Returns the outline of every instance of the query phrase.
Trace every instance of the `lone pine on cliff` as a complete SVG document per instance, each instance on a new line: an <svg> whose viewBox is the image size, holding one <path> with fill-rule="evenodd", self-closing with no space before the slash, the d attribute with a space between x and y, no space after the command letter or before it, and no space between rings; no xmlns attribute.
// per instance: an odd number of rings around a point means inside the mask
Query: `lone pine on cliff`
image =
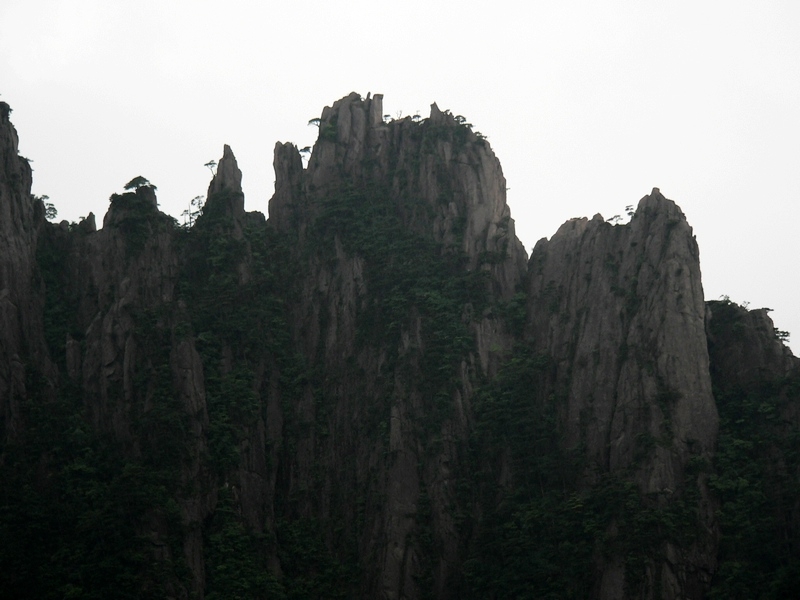
<svg viewBox="0 0 800 600"><path fill-rule="evenodd" d="M382 97L351 94L323 110L307 167L294 144L275 144L275 191L268 214L245 212L240 173L233 150L225 145L200 215L186 228L158 210L155 188L145 183L113 197L99 231L93 215L76 225L47 223L43 203L31 196L31 166L20 155L8 105L0 103L0 553L0 596L10 598L598 598L786 598L799 588L800 368L764 311L748 311L728 301L704 302L697 245L681 209L655 189L641 200L629 223L613 225L600 217L570 220L526 256L506 203L503 171L488 142L463 120L433 105L428 119L383 120Z"/></svg>

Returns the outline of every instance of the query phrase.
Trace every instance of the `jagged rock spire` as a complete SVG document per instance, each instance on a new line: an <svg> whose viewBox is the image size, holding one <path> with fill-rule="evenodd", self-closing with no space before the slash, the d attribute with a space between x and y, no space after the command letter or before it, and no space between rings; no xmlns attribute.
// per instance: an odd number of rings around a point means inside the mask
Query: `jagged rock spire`
<svg viewBox="0 0 800 600"><path fill-rule="evenodd" d="M302 187L304 171L302 159L298 150L294 144L277 142L274 149L275 192L269 203L269 212L270 220L280 231L287 231L294 221L292 215L301 210L302 196Z"/></svg>
<svg viewBox="0 0 800 600"><path fill-rule="evenodd" d="M242 173L238 166L236 159L230 147L226 143L223 150L223 155L218 163L216 172L209 186L207 197L209 203L215 203L214 195L227 191L224 201L226 207L222 209L236 217L244 217L244 196L241 185Z"/></svg>

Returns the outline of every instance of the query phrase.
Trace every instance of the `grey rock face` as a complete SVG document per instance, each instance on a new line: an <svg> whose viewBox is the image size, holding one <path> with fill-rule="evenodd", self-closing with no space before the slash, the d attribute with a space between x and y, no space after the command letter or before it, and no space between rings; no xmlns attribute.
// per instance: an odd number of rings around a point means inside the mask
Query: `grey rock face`
<svg viewBox="0 0 800 600"><path fill-rule="evenodd" d="M177 289L181 260L171 217L158 212L154 189L141 186L135 193L114 200L104 219L104 228L95 232L93 216L71 232L51 231L49 242L64 255L63 295L74 302L73 329L82 332L82 343L67 339L68 376L80 382L87 417L96 431L113 438L132 461L141 457L144 446L158 445L157 432L142 432L137 424L148 415L164 409L155 389L157 369L165 369L168 375L162 383L170 387L185 424L183 452L179 474L181 485L194 492L175 497L186 533L182 541L183 559L189 571L189 590L176 580L167 583L179 598L191 593L202 599L205 579L201 525L216 505L215 488L206 467L208 419L203 366L192 339L169 334L178 323L187 321L185 308L179 304ZM140 525L140 534L152 540L153 547L162 548L153 560L173 562L166 539L170 534L164 515L155 514ZM154 345L152 335L143 333L143 324L156 314L162 315L149 325L162 339Z"/></svg>
<svg viewBox="0 0 800 600"><path fill-rule="evenodd" d="M716 417L710 382L704 324L705 311L699 267L699 254L690 228L679 208L656 191L642 199L630 224L613 226L599 218L570 220L548 241L539 241L530 259L532 311L529 332L536 346L556 357L557 380L565 381L567 444L576 446L581 440L581 419L592 424L586 450L596 465L614 470L630 466L634 452L636 434L644 431L657 438L670 437L675 459L686 460L689 444L699 444L698 451L708 452L713 448ZM648 493L676 485L675 475L643 467L641 484ZM639 423L641 431L630 430L633 423Z"/></svg>
<svg viewBox="0 0 800 600"><path fill-rule="evenodd" d="M303 270L293 321L297 338L307 360L329 375L325 393L338 400L327 424L330 444L309 437L301 446L316 449L313 454L297 456L295 487L301 487L312 464L324 465L327 489L340 489L342 480L366 494L365 525L358 547L374 566L362 586L364 597L417 598L425 592L418 582L430 572L436 597L449 598L458 593L447 586L463 559L451 507L455 504L456 472L469 430L470 400L477 370L488 374L497 355L510 347L510 336L502 324L480 313L464 317L478 342L479 353L464 357L459 380L445 392L455 408L452 415L433 429L442 443L433 454L421 424L431 420L432 393L423 385L428 352L425 337L426 319L413 306L403 318L398 346L358 342L357 332L374 286L367 259L346 246L338 237L326 256L314 256L313 226L326 210L332 196L351 190L377 194L399 217L404 227L426 240L434 240L443 253L464 253L466 270L486 271L487 291L493 299L507 300L520 290L527 255L516 237L505 197L506 184L500 166L489 145L451 115L432 107L430 119L383 120L381 95L364 99L354 93L325 108L319 121L320 134L305 170L297 149L288 143L275 145L276 192L270 202L270 223L296 240L298 252L313 255ZM429 528L438 552L433 556L419 542L423 528ZM312 406L298 407L297 418L307 422L315 420ZM370 423L385 425L387 439L376 442ZM338 508L329 505L322 514L328 519ZM308 506L321 502L308 497Z"/></svg>
<svg viewBox="0 0 800 600"><path fill-rule="evenodd" d="M244 215L244 197L241 185L242 173L238 166L236 159L230 147L226 144L223 149L223 155L217 165L217 171L209 186L207 197L210 201L214 195L224 191L228 193L225 206L220 209L240 220Z"/></svg>
<svg viewBox="0 0 800 600"><path fill-rule="evenodd" d="M23 433L18 403L26 397L26 365L33 364L52 386L56 376L54 367L48 360L44 342L41 312L42 302L34 279L36 246L40 228L44 222L44 207L40 201L34 201L31 195L31 169L27 160L19 155L17 132L9 120L10 109L6 103L0 101L0 439L15 439Z"/></svg>
<svg viewBox="0 0 800 600"><path fill-rule="evenodd" d="M641 200L629 225L611 225L597 215L592 219L574 219L564 224L550 240L542 240L534 247L529 264L530 284L528 335L536 349L554 358L554 372L544 392L558 397L566 448L585 448L591 482L592 472L609 473L631 470L642 493L660 495L666 502L687 484L684 472L691 456L710 457L715 445L718 419L712 394L704 324L705 312L697 246L690 228L679 208L656 189ZM661 572L660 588L681 596L686 570L711 570L709 556L694 556L654 572ZM599 598L623 597L612 561L604 569ZM700 507L709 528L713 528L708 506Z"/></svg>
<svg viewBox="0 0 800 600"><path fill-rule="evenodd" d="M460 598L466 550L475 534L463 522L480 523L478 503L459 494L475 429L477 388L493 379L519 342L549 361L530 402L555 402L562 447L582 456L578 489L588 489L610 474L633 483L653 506L669 508L696 487L702 535L682 548L664 542L658 559L648 559L639 597L700 597L715 566L715 525L704 477L689 476L688 463L709 458L715 449L718 419L711 388L706 323L720 317L721 306L704 305L697 245L681 210L657 190L642 199L629 225L612 225L601 218L568 220L551 239L538 242L529 260L514 232L502 169L489 144L460 119L432 104L429 117L384 121L381 96L348 95L322 111L319 135L306 167L293 144L275 144L276 187L266 224L261 214L245 213L240 171L230 148L225 145L203 214L192 231L179 230L157 207L154 188L145 186L113 202L98 232L92 215L79 225L47 226L42 206L30 199L30 167L17 153L17 137L0 102L0 430L4 440L20 437L19 403L26 398L26 368L43 373L50 394L67 382L79 388L87 422L135 460L157 436L134 425L166 396L175 402L181 421L180 490L176 495L188 584L174 583L174 596L202 598L207 582L204 530L224 489L231 497L232 514L252 533L276 536L279 520L321 523L320 537L339 557L354 554L364 576L349 591L367 599ZM798 363L775 338L765 311L744 313L745 342L710 336L718 370L735 383L796 372ZM46 246L63 261L60 292L69 306L62 367L52 364L43 331L44 284L37 276L36 251ZM335 225L339 210L348 228L390 221L395 235L424 246L462 289L444 291L448 279L419 282L410 262L421 259L408 245L382 251L396 240L371 238L368 226L359 239ZM237 385L228 417L237 463L217 470L210 465L213 394L230 374ZM261 335L264 345L227 338L203 355L217 331L216 313L266 299L280 308L245 323L240 336ZM595 557L595 599L631 597L623 558L610 550ZM136 531L161 549L150 558L170 562L164 515L149 514ZM188 281L219 292L201 312L192 312ZM282 565L274 544L258 564L280 578ZM501 312L514 302L525 314L523 332ZM241 398L251 398L257 409L247 418L237 416ZM514 482L513 465L499 465L499 485ZM289 267L257 261L258 254L283 259ZM289 275L281 282L263 273L273 268ZM159 396L152 382L160 377L169 394ZM393 274L412 274L395 284ZM613 543L616 523L605 534Z"/></svg>
<svg viewBox="0 0 800 600"><path fill-rule="evenodd" d="M340 187L346 182L358 185L370 181L381 181L387 194L396 199L409 227L435 239L446 246L456 245L470 257L470 268L486 265L503 296L513 295L525 268L526 252L517 237L506 200L506 182L499 162L488 143L449 113L443 113L433 104L430 119L420 120L410 117L385 123L382 117L382 95L362 99L356 92L323 109L319 124L320 134L304 172L296 149L290 145L275 145L276 194L270 202L270 216L281 229L293 218L295 223L313 219L325 194ZM421 198L430 208L428 215L403 203L402 198Z"/></svg>
<svg viewBox="0 0 800 600"><path fill-rule="evenodd" d="M709 347L713 357L714 376L720 386L726 389L742 388L747 389L761 381L778 381L800 371L800 360L777 338L775 325L769 315L769 309L758 309L748 310L727 301L711 301L706 304ZM720 321L720 327L714 326Z"/></svg>

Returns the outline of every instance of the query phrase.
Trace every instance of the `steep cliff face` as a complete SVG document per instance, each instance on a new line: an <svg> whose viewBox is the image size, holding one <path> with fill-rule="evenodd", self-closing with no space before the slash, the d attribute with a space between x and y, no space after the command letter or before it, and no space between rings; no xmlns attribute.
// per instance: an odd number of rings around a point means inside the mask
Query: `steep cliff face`
<svg viewBox="0 0 800 600"><path fill-rule="evenodd" d="M427 586L439 597L458 596L457 571L463 556L455 521L457 467L462 467L469 428L470 402L476 378L488 374L498 353L509 345L509 334L489 317L488 305L514 296L524 277L525 252L516 238L505 197L505 180L490 147L466 126L433 105L429 119L383 122L381 96L364 99L353 93L324 110L319 121L320 134L305 171L296 147L278 144L275 151L276 193L270 203L270 220L296 242L303 270L292 322L307 361L325 374L319 384L327 406L299 408L298 421L323 420L326 436L308 435L302 443L309 450L292 470L301 482L308 481L313 464L325 475L316 493L326 519L338 511L345 524L353 519L344 512L353 499L364 504L364 524L355 525L359 551L380 567L366 578L361 592L370 597L422 597Z"/></svg>
<svg viewBox="0 0 800 600"><path fill-rule="evenodd" d="M708 338L709 350L714 356L712 373L717 384L724 389L739 388L747 388L764 381L779 381L796 373L800 367L800 361L778 338L777 331L767 309L746 310L726 300L708 302L706 318L709 331Z"/></svg>
<svg viewBox="0 0 800 600"><path fill-rule="evenodd" d="M719 503L718 519L721 536L718 553L720 565L714 580L713 590L721 597L792 597L800 580L800 447L800 362L783 344L766 309L747 310L727 300L710 301L707 305L708 340L714 393L720 415L720 435L710 485Z"/></svg>
<svg viewBox="0 0 800 600"><path fill-rule="evenodd" d="M130 535L147 541L141 551L166 565L183 564L192 573L190 588L202 593L203 573L201 524L215 501L203 461L208 426L203 365L191 339L175 331L188 321L187 309L180 302L179 282L182 249L173 219L158 211L154 188L145 185L131 192L113 196L101 230L95 231L93 215L79 225L49 228L38 242L37 259L47 293L44 315L50 326L47 340L50 354L59 366L61 380L57 402L65 410L72 408L88 422L92 435L80 442L91 448L102 441L112 446L118 472L107 476L112 480L94 482L105 493L133 494L133 489L148 490L128 511ZM153 594L186 595L184 584L177 577L144 569L139 585ZM68 455L61 458L67 465L52 465L54 479L75 468ZM190 495L182 491L190 487L195 489Z"/></svg>
<svg viewBox="0 0 800 600"><path fill-rule="evenodd" d="M187 598L352 597L393 599L514 597L701 598L713 584L733 590L739 581L724 565L755 558L729 549L730 523L742 522L728 494L739 455L724 424L716 458L719 419L713 391L727 408L753 405L731 397L738 390L781 379L773 403L783 422L762 429L782 441L796 430L796 359L772 336L766 313L745 313L733 327L728 305L703 304L697 246L681 210L657 191L642 199L629 225L612 225L599 218L568 221L551 239L538 242L529 260L515 235L500 166L489 145L461 119L433 105L428 119L383 120L381 96L349 95L322 110L317 141L306 167L295 145L275 145L276 188L268 216L245 212L239 167L226 145L201 214L190 228L159 212L153 186L114 195L99 231L91 214L82 224L47 224L41 203L30 197L30 168L19 155L5 105L0 104L0 470L1 588L18 598L78 595ZM771 498L786 498L794 468L792 448L776 440L786 476L769 479ZM795 519L797 505L776 500L776 513ZM721 532L713 511L724 512Z"/></svg>
<svg viewBox="0 0 800 600"><path fill-rule="evenodd" d="M700 275L698 250L691 230L679 208L656 190L641 200L629 224L612 226L601 218L569 220L549 241L539 241L531 255L530 334L537 349L553 356L557 390L565 396L564 414L566 441L569 446L584 445L591 465L616 471L632 465L641 433L662 442L636 471L644 493L657 493L680 483L682 466L692 452L707 456L715 442L717 416L712 395L704 325L705 308Z"/></svg>
<svg viewBox="0 0 800 600"><path fill-rule="evenodd" d="M21 432L20 402L27 396L25 366L30 361L38 365L51 379L54 375L52 366L48 362L42 341L41 300L34 282L36 244L40 227L44 220L44 208L40 202L33 202L30 196L31 182L31 169L27 160L18 155L18 141L17 132L9 120L10 108L6 103L0 101L0 257L0 371L0 434L5 439L15 439Z"/></svg>
<svg viewBox="0 0 800 600"><path fill-rule="evenodd" d="M565 445L585 453L587 478L591 479L603 473L630 472L642 493L666 504L678 498L687 485L701 485L705 497L704 482L687 481L686 468L691 457L710 458L716 440L718 419L712 392L704 324L705 309L699 267L699 254L692 232L679 208L656 189L641 200L629 224L612 226L598 215L591 219L574 219L564 224L550 240L541 240L533 250L530 262L529 334L536 350L553 357L552 381L542 392L556 395ZM665 547L663 561L649 572L642 597L653 597L657 588L668 597L695 597L688 588L699 586L686 579L709 576L714 567L710 558L688 553L678 558L674 548ZM622 573L612 565L604 567L598 598L623 598ZM702 521L711 530L713 517L710 507L703 501Z"/></svg>

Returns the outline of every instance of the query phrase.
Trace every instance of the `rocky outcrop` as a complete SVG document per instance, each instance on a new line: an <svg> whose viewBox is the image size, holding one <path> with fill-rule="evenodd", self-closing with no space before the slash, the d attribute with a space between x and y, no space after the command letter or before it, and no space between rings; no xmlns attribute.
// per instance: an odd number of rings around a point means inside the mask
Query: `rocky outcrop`
<svg viewBox="0 0 800 600"><path fill-rule="evenodd" d="M157 504L131 516L140 537L149 540L153 560L170 564L183 561L191 575L186 585L173 575L153 584L180 598L191 593L202 598L204 583L202 524L215 505L215 490L204 465L208 423L203 366L192 340L175 334L175 328L189 320L178 290L182 259L173 220L158 210L155 189L149 185L121 195L113 195L101 230L95 231L92 218L69 229L51 228L39 244L40 263L50 274L45 284L50 288L48 311L57 311L68 331L66 346L52 345L50 351L65 361L67 378L80 390L84 416L98 435L112 439L130 465L148 464L157 456L162 456L160 467L174 476L173 489L193 489L192 493L172 492L185 534L179 543L174 543L175 526ZM170 430L169 421L182 423L180 431Z"/></svg>
<svg viewBox="0 0 800 600"><path fill-rule="evenodd" d="M439 369L453 369L458 375L445 385L431 384L431 371L436 360L431 335L434 318L428 300L413 289L421 284L411 277L400 287L387 287L387 264L400 263L393 269L398 277L417 268L406 261L445 260L458 265L452 275L485 274L476 290L493 302L507 300L520 290L527 256L517 238L505 199L506 181L489 145L451 115L432 107L430 119L383 120L381 95L364 99L353 93L323 110L319 123L320 134L305 170L296 147L279 143L275 149L276 192L270 202L270 223L296 241L299 254L311 257L298 281L298 302L293 314L294 330L308 362L325 373L324 395L336 400L324 422L330 438L307 437L301 445L311 453L298 455L290 489L305 484L314 464L322 466L324 496L300 506L324 505L323 516L353 523L340 503L365 502L365 524L358 533L359 554L380 567L362 581L364 597L415 598L424 593L421 581L443 599L457 593L451 584L464 557L454 519L456 469L469 433L470 400L477 370L488 375L491 363L511 345L509 333L480 308L459 304L457 311L445 318L464 322L478 341L478 352L453 355ZM389 310L387 293L408 308L393 314L394 322L375 323L374 328L389 327L376 337L359 335L371 312ZM379 249L371 246L367 234L357 238L350 229L360 220L366 228L397 227L407 246L386 238ZM303 402L294 418L307 423L319 420L319 413ZM344 229L327 228L337 214L360 215ZM436 401L448 403L447 418L436 415ZM430 252L419 258L415 251L432 242ZM355 496L340 490L344 481L349 481ZM419 542L430 537L437 552ZM442 441L433 449L431 436Z"/></svg>
<svg viewBox="0 0 800 600"><path fill-rule="evenodd" d="M774 598L792 596L797 585L797 541L800 537L800 496L795 492L800 470L800 457L797 452L797 433L800 428L800 362L783 343L786 334L775 329L767 308L751 310L724 299L707 302L708 344L714 393L720 415L720 434L714 473L711 484L719 503L719 555L721 563L713 590L721 597L756 597L769 587Z"/></svg>
<svg viewBox="0 0 800 600"><path fill-rule="evenodd" d="M42 204L30 197L30 167L20 156L6 105L0 106L0 476L10 481L0 514L2 585L11 595L114 594L123 578L129 594L181 598L242 594L400 599L484 597L504 593L524 596L546 584L583 598L703 597L716 566L718 534L708 480L717 439L718 419L711 381L743 387L797 374L797 361L780 342L765 311L734 311L727 303L704 305L697 245L681 210L656 189L641 201L629 224L613 225L598 217L568 221L528 257L514 232L502 169L490 146L464 119L432 105L429 118L384 119L381 96L351 94L323 110L307 167L294 144L275 144L276 185L268 216L245 212L240 172L231 148L225 146L200 217L187 229L159 211L152 185L114 196L99 231L92 215L79 224L47 224ZM104 544L72 542L90 522ZM87 557L101 547L108 575ZM52 532L52 542L25 535L29 529ZM784 393L787 421L796 417Z"/></svg>
<svg viewBox="0 0 800 600"><path fill-rule="evenodd" d="M464 252L470 259L469 267L474 269L480 265L489 270L499 292L505 297L512 295L521 281L527 254L517 237L506 200L506 182L499 163L486 140L473 132L470 125L433 105L429 119L406 118L388 122L382 119L382 95L364 99L353 93L323 110L319 123L320 132L305 172L296 147L278 143L275 150L276 193L269 205L271 219L279 229L285 229L291 220L311 222L320 215L320 205L327 196L347 185L380 186L380 193L392 201L407 227L433 238L443 246Z"/></svg>
<svg viewBox="0 0 800 600"><path fill-rule="evenodd" d="M800 361L780 340L767 308L748 310L727 300L709 301L706 306L709 352L713 355L712 374L718 386L727 391L733 389L747 389L766 381L780 381L795 374L800 374Z"/></svg>
<svg viewBox="0 0 800 600"><path fill-rule="evenodd" d="M682 462L690 454L689 445L706 454L714 447L716 415L711 389L704 325L705 309L700 277L698 249L690 228L677 206L655 190L642 199L629 225L610 225L598 215L591 219L569 220L549 241L540 241L533 250L529 266L531 273L529 333L536 347L554 357L557 381L564 382L567 445L575 446L584 441L592 463L606 469L622 469L632 465L637 433L646 432L656 438L672 438L669 453ZM641 471L643 489L649 493L675 486L677 473L668 468L655 471L647 464ZM589 425L590 437L581 439L581 421ZM673 458L658 456L657 463L667 466Z"/></svg>
<svg viewBox="0 0 800 600"><path fill-rule="evenodd" d="M705 484L686 480L686 466L691 457L711 457L716 441L718 419L712 392L704 324L705 311L696 241L680 209L656 189L641 200L629 224L612 225L597 215L592 219L573 219L564 224L551 239L538 242L531 255L528 334L536 350L553 358L553 373L548 385L543 388L543 399L553 394L558 400L565 447L586 452L588 482L600 473L631 472L643 494L655 496L668 503L678 497L685 486ZM666 597L694 597L689 590L708 583L714 560L697 549L694 554L666 561L667 569L655 568L661 581L650 581L646 597L652 597L653 590L662 589ZM597 598L623 598L622 578L611 562L603 567ZM713 518L705 490L699 511L708 530L713 530ZM686 580L695 577L706 578L694 583Z"/></svg>
<svg viewBox="0 0 800 600"><path fill-rule="evenodd" d="M216 172L209 186L207 197L212 204L205 206L205 210L219 210L236 219L244 218L244 197L241 184L242 178L242 173L238 166L236 159L230 147L226 144L223 149L223 155L218 163ZM220 203L219 207L214 205Z"/></svg>
<svg viewBox="0 0 800 600"><path fill-rule="evenodd" d="M11 110L6 103L0 101L0 440L17 439L22 433L23 425L19 404L28 394L26 387L27 372L32 366L52 385L56 376L54 368L49 362L44 345L42 315L42 298L36 284L36 251L39 229L44 222L44 205L31 196L31 168L27 160L18 154L18 135L9 118Z"/></svg>

